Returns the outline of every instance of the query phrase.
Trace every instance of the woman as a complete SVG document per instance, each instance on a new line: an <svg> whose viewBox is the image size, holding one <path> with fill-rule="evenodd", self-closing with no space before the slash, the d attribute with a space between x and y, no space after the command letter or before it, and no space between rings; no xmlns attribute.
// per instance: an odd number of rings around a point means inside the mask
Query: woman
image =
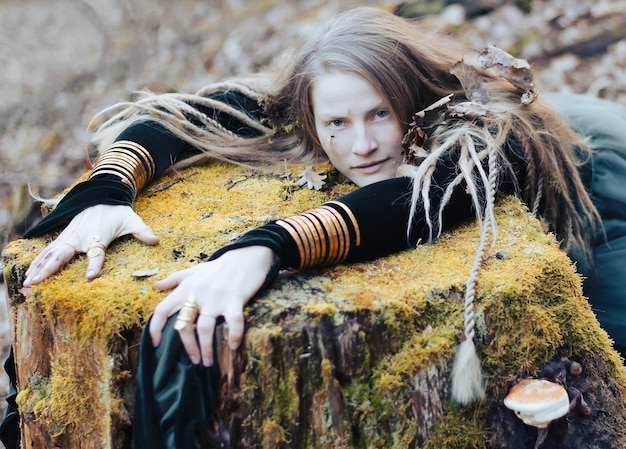
<svg viewBox="0 0 626 449"><path fill-rule="evenodd" d="M483 244L493 227L493 202L498 195L517 194L542 218L584 270L593 265L593 244L600 219L576 167L591 158L588 145L541 96L537 96L526 66L519 71L519 64L494 50L480 55L484 64L470 63L472 55L457 44L425 33L415 24L374 8L358 8L338 16L293 55L289 67L277 77L266 76L211 86L195 95L151 95L128 106L105 123L96 136L104 150L88 180L77 185L26 237L44 234L70 222L58 237L32 262L23 285L32 286L55 274L78 253L88 253L87 280L100 275L107 245L120 236L130 234L148 244L157 244L158 238L131 209L132 200L142 187L165 171L173 161L217 158L252 167L308 163L326 158L360 188L353 193L301 215L271 222L244 235L239 241L215 253L210 261L173 274L155 284L162 290L173 290L157 307L149 324L150 344L144 342L138 401L151 401L154 383L150 371L179 348L171 345L174 324L192 364L213 365L213 333L217 319L223 317L229 327L228 345L236 349L243 336L243 306L282 268L303 269L312 266L370 259L435 239L443 229L475 215L483 227ZM160 419L164 447L174 447L183 432L172 417L179 404L157 403L151 412L137 418L134 426L148 428L155 419ZM458 367L479 365L473 351L473 285L484 247L481 243L467 288L465 338ZM483 393L479 373L453 387L456 400L469 404ZM168 319L180 311L175 322Z"/></svg>

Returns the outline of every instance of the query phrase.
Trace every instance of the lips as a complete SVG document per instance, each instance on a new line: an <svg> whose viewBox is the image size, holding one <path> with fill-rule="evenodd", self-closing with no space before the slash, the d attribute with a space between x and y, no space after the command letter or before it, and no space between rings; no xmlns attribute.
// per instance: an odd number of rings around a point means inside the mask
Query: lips
<svg viewBox="0 0 626 449"><path fill-rule="evenodd" d="M379 170L389 159L390 158L387 158L382 160L365 163L355 166L351 167L355 170L357 170L364 173L373 173Z"/></svg>

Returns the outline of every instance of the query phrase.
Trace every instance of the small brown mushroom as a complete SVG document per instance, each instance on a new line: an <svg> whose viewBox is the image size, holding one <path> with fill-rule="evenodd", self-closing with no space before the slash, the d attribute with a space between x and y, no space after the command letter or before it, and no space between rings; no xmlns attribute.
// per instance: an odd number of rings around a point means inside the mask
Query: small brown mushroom
<svg viewBox="0 0 626 449"><path fill-rule="evenodd" d="M569 411L570 402L567 392L564 387L556 383L541 379L523 379L512 387L509 393L504 399L504 403L506 407L514 411L519 418L526 424L541 428L546 428L550 422L563 416Z"/></svg>

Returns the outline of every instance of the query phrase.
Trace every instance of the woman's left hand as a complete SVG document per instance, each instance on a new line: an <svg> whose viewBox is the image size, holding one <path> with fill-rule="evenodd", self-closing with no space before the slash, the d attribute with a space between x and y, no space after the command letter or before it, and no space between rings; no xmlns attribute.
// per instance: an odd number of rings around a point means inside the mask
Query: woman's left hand
<svg viewBox="0 0 626 449"><path fill-rule="evenodd" d="M262 286L272 266L274 255L272 250L263 246L251 246L228 251L218 258L181 271L175 272L155 284L160 291L175 289L162 301L156 307L148 328L155 348L160 344L163 328L168 318L181 309L188 298L193 296L199 309L199 314L195 325L192 323L179 330L182 342L192 362L197 364L201 362L206 366L213 365L213 338L217 317L223 317L228 327L228 344L231 349L236 349L243 339L244 327L243 308Z"/></svg>

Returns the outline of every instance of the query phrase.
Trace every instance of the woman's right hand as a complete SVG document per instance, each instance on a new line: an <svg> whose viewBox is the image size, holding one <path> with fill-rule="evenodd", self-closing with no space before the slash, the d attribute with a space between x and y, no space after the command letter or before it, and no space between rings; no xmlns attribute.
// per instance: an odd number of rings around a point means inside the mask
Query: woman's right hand
<svg viewBox="0 0 626 449"><path fill-rule="evenodd" d="M100 275L104 263L106 249L111 242L119 237L130 234L141 241L149 245L155 245L160 241L153 232L133 210L130 206L110 205L97 205L88 208L77 214L59 236L38 255L31 264L26 273L24 288L36 285L58 272L79 253L88 253L88 265L86 275L87 280L92 280Z"/></svg>

